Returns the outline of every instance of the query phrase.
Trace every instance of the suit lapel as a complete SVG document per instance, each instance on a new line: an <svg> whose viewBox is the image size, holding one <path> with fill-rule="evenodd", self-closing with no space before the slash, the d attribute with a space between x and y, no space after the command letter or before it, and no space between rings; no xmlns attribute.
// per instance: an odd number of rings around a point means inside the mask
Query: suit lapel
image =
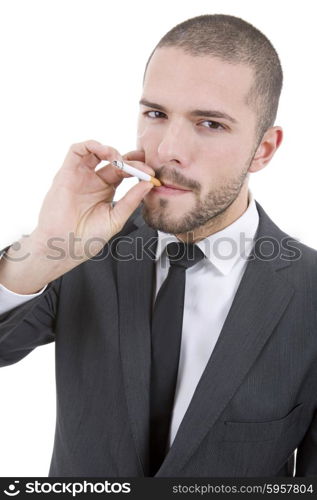
<svg viewBox="0 0 317 500"><path fill-rule="evenodd" d="M272 236L279 243L283 234L274 224L265 213L261 206L257 203L260 219L258 230L255 240L262 238L261 250L257 245L253 247L250 258L218 340L179 428L174 441L159 471L156 476L176 476L190 458L231 399L268 340L294 293L294 289L277 273L277 269L287 266L289 262L276 258L273 262L262 258L261 255L270 255L272 251ZM263 242L264 237L269 237L271 242Z"/></svg>
<svg viewBox="0 0 317 500"><path fill-rule="evenodd" d="M154 259L157 241L156 231L145 225L121 239L117 245L117 271L120 333L120 347L124 384L132 432L143 473L147 476L148 466L149 411L150 367L150 324L152 305L152 295L155 283L155 263Z"/></svg>

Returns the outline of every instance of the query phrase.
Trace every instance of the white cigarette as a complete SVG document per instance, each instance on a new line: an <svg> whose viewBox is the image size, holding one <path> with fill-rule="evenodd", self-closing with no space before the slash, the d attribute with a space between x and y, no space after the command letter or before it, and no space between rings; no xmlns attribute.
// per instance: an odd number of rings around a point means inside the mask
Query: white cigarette
<svg viewBox="0 0 317 500"><path fill-rule="evenodd" d="M149 181L153 183L156 186L160 186L162 185L160 181L154 177L125 163L120 161L115 160L111 162L114 166L129 174L133 176L135 176L141 180Z"/></svg>

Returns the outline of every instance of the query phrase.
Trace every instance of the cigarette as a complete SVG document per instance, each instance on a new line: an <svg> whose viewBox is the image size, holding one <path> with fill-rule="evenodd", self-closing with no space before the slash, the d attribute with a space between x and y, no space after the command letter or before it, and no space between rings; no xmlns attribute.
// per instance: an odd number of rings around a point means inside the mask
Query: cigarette
<svg viewBox="0 0 317 500"><path fill-rule="evenodd" d="M156 186L160 186L162 185L160 181L154 177L148 174L125 163L121 161L120 161L115 160L111 162L114 166L129 174L133 176L135 176L141 180L149 181L153 183Z"/></svg>

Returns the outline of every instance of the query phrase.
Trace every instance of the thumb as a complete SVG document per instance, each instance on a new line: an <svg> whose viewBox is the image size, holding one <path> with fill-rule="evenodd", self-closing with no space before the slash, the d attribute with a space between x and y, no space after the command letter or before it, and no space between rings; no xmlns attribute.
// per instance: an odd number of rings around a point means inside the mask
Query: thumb
<svg viewBox="0 0 317 500"><path fill-rule="evenodd" d="M148 194L154 186L150 181L140 181L135 185L117 202L111 211L111 215L116 227L121 228L125 223L130 216L139 205L146 194Z"/></svg>

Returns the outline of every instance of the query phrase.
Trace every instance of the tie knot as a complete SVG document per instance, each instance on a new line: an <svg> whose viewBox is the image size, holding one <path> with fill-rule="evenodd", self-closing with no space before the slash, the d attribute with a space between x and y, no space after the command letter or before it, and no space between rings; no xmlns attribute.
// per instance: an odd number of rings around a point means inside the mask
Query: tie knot
<svg viewBox="0 0 317 500"><path fill-rule="evenodd" d="M186 269L191 267L204 258L204 254L200 248L195 244L179 242L173 242L166 245L166 250L171 266L181 267Z"/></svg>

